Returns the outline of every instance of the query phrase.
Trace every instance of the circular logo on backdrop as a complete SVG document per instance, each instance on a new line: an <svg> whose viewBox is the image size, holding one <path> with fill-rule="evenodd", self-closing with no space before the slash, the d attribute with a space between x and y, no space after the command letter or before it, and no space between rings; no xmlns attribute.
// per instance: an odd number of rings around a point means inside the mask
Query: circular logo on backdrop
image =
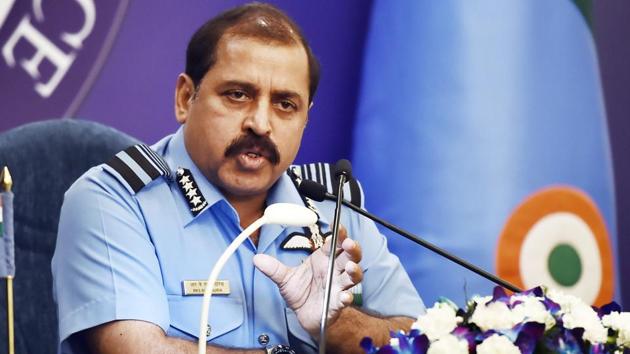
<svg viewBox="0 0 630 354"><path fill-rule="evenodd" d="M612 250L604 219L596 205L585 192L573 187L559 186L538 191L531 195L515 209L509 218L499 238L496 261L497 275L523 288L528 289L536 286L543 285L577 296L588 303L599 306L612 301L614 290L614 272Z"/></svg>
<svg viewBox="0 0 630 354"><path fill-rule="evenodd" d="M0 4L0 90L0 105L9 115L0 120L0 131L28 122L44 119L70 117L75 113L95 81L113 45L130 0L111 0L107 1L85 0L58 0L52 1L32 0L28 1L2 0Z"/></svg>

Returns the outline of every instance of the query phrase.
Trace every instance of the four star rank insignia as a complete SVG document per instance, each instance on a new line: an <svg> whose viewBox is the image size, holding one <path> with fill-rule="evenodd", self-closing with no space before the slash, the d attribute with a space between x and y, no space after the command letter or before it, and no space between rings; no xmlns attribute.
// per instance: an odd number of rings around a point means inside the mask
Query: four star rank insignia
<svg viewBox="0 0 630 354"><path fill-rule="evenodd" d="M198 187L191 173L188 169L182 168L181 167L177 169L176 180L180 190L186 199L193 216L197 216L208 204Z"/></svg>

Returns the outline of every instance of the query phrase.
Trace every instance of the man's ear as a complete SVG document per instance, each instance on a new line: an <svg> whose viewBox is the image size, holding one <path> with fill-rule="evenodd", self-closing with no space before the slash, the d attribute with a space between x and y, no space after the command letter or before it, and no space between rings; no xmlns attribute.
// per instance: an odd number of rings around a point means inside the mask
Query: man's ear
<svg viewBox="0 0 630 354"><path fill-rule="evenodd" d="M192 80L186 73L182 73L178 75L176 86L175 95L175 114L177 121L181 124L186 123L192 100L195 93L195 88Z"/></svg>

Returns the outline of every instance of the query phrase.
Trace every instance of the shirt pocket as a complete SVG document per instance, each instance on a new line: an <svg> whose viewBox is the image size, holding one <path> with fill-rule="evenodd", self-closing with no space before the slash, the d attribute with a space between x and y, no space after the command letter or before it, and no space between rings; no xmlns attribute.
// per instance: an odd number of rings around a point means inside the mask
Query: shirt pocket
<svg viewBox="0 0 630 354"><path fill-rule="evenodd" d="M213 296L211 302L208 323L210 327L210 332L207 338L209 342L216 339L220 340L243 325L244 317L244 311L242 299L230 297ZM175 332L168 335L171 335L196 340L198 339L200 320L200 315L203 296L181 296L177 297L169 298L169 303L170 317L171 321L170 326L183 334Z"/></svg>

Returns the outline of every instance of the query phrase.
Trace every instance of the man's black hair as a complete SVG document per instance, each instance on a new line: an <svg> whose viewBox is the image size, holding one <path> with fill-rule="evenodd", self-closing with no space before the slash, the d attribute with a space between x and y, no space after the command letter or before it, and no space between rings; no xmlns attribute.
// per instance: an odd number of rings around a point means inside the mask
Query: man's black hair
<svg viewBox="0 0 630 354"><path fill-rule="evenodd" d="M217 60L217 46L222 37L227 34L241 37L258 39L264 41L285 45L302 45L307 54L309 70L309 102L312 102L319 80L319 64L299 27L282 11L274 6L255 2L237 7L226 11L208 21L197 30L190 40L186 54L186 73L192 80L196 89L197 89L206 73L210 70Z"/></svg>

